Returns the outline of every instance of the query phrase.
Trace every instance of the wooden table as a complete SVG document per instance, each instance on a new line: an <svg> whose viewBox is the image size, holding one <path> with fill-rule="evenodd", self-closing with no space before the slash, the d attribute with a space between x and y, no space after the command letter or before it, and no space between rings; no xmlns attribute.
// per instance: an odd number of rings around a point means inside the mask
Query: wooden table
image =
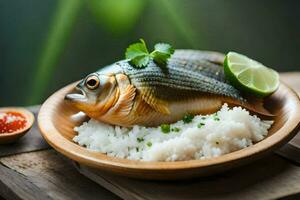
<svg viewBox="0 0 300 200"><path fill-rule="evenodd" d="M300 166L276 154L273 154L263 159L246 166L218 175L189 181L167 182L149 182L130 179L109 174L103 174L99 177L90 176L103 186L113 192L113 194L79 173L75 168L73 162L58 153L49 147L40 135L36 123L33 128L22 138L16 143L12 145L0 145L0 196L6 199L62 199L66 200L71 199L119 199L119 196L125 199L197 199L201 198L208 199L271 199L278 198L293 199L300 198ZM285 82L295 87L296 90L300 91L300 73L286 73L281 75ZM36 114L40 106L38 106L28 108ZM85 169L80 169L83 174Z"/></svg>

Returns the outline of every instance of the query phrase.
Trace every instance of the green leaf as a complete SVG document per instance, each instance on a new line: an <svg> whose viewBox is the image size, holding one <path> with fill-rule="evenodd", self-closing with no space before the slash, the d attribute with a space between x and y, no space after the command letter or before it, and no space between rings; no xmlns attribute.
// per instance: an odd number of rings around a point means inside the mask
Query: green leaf
<svg viewBox="0 0 300 200"><path fill-rule="evenodd" d="M154 61L159 65L164 65L166 64L168 59L174 52L174 50L172 46L168 44L164 43L159 43L154 46L155 50L151 53L151 57L152 55Z"/></svg>
<svg viewBox="0 0 300 200"><path fill-rule="evenodd" d="M143 39L140 39L140 42L130 45L126 50L125 57L126 59L130 59L130 63L134 65L134 67L140 68L144 67L148 64L151 57L150 56L146 45Z"/></svg>
<svg viewBox="0 0 300 200"><path fill-rule="evenodd" d="M174 49L173 48L170 44L164 43L157 43L154 47L155 50L160 52L163 53L168 54L170 55L174 53Z"/></svg>
<svg viewBox="0 0 300 200"><path fill-rule="evenodd" d="M151 59L152 59L159 65L164 65L167 63L167 59L174 53L174 50L171 45L164 43L159 43L154 46L155 50L150 53L152 54L149 54L149 52L145 43L143 39L140 39L140 42L130 45L126 50L125 54L125 58L131 60L129 61L132 66L136 68L142 68L147 66L150 60Z"/></svg>
<svg viewBox="0 0 300 200"><path fill-rule="evenodd" d="M126 59L133 59L139 56L141 56L148 55L149 53L147 49L146 45L143 39L140 39L140 42L136 43L133 44L129 46L126 50L126 51L125 55Z"/></svg>
<svg viewBox="0 0 300 200"><path fill-rule="evenodd" d="M151 58L149 55L140 55L142 56L138 56L130 60L130 63L136 68L142 68L146 66L147 66L147 65L149 62Z"/></svg>

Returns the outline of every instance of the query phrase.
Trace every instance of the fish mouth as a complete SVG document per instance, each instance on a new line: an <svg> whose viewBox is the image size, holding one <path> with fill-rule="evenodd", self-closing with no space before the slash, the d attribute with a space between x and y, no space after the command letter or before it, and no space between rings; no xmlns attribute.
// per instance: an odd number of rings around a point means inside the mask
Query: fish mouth
<svg viewBox="0 0 300 200"><path fill-rule="evenodd" d="M77 93L70 93L65 96L64 99L71 102L86 102L87 98L86 94L84 90L77 86L75 88L75 92Z"/></svg>

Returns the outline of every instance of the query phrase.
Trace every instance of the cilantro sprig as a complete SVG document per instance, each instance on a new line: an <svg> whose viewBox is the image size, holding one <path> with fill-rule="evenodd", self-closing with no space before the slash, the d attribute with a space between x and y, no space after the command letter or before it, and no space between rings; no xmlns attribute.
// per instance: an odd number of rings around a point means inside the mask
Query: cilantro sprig
<svg viewBox="0 0 300 200"><path fill-rule="evenodd" d="M166 65L168 58L174 53L174 49L173 48L170 44L162 43L158 43L154 46L154 50L150 53L149 52L146 45L145 41L142 39L140 39L140 42L132 44L126 49L125 57L130 60L130 63L136 68L141 68L146 67L149 62L151 59L156 63L161 66Z"/></svg>

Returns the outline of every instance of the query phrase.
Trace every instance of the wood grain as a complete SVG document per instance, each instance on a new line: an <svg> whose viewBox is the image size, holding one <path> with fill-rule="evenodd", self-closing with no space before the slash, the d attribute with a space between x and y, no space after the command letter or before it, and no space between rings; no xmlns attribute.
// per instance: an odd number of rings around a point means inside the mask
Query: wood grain
<svg viewBox="0 0 300 200"><path fill-rule="evenodd" d="M300 73L298 72L285 72L287 73L282 73L280 74L281 80L282 81L284 82L296 91L300 97ZM300 152L300 135L299 133L288 143L291 145L295 148L298 148Z"/></svg>
<svg viewBox="0 0 300 200"><path fill-rule="evenodd" d="M40 150L47 149L51 148L48 144L42 137L38 129L37 125L37 121L35 121L31 129L22 137L14 143L8 144L4 144L0 145L0 157L19 153L23 153L28 152ZM31 107L26 108L32 112L33 112L34 116L37 117L37 114L40 108L40 106L33 106Z"/></svg>
<svg viewBox="0 0 300 200"><path fill-rule="evenodd" d="M16 172L10 169L2 164L0 164L0 186L1 190L0 192L1 196L8 200L35 199L46 200L50 199L48 195L47 195L39 188L26 179L26 177L22 176Z"/></svg>
<svg viewBox="0 0 300 200"><path fill-rule="evenodd" d="M300 72L286 72L284 73L280 73L280 75L281 81L282 81L293 88L295 91L300 92Z"/></svg>
<svg viewBox="0 0 300 200"><path fill-rule="evenodd" d="M115 199L120 199L113 194L99 186L85 177L79 174L73 166L71 161L63 157L53 150L44 150L50 148L41 135L36 124L35 124L27 134L15 143L7 145L0 145L0 172L0 196L8 200L47 199ZM40 107L39 105L27 108L36 115Z"/></svg>
<svg viewBox="0 0 300 200"><path fill-rule="evenodd" d="M43 151L33 152L4 157L0 158L0 195L8 199L45 199L66 200L107 199L118 199L117 197L104 189L77 172L73 166L71 161L63 157L53 150L45 150Z"/></svg>
<svg viewBox="0 0 300 200"><path fill-rule="evenodd" d="M107 156L103 154L91 151L76 144L72 140L76 133L73 131L74 126L81 124L80 120L74 121L71 116L79 111L64 101L64 96L73 90L76 82L60 90L54 94L43 104L38 117L39 126L43 136L51 146L64 155L84 165L111 172L121 175L144 179L156 179L165 180L191 178L197 176L205 176L246 164L256 159L258 159L277 149L290 140L296 134L299 129L300 113L300 106L299 97L293 91L282 83L277 92L265 100L265 107L277 117L273 118L275 122L270 130L267 138L250 147L226 155L211 159L205 160L180 161L174 162L148 162L134 161Z"/></svg>
<svg viewBox="0 0 300 200"><path fill-rule="evenodd" d="M271 155L245 166L219 175L197 179L189 181L164 182L148 181L143 181L122 177L99 171L95 174L90 171L84 166L79 170L88 172L91 179L95 181L125 199L153 199L157 200L164 199L193 199L280 199L299 199L300 195L300 179L299 174L300 167L282 158L275 155ZM54 199L62 199L69 196L75 197L77 192L79 199L119 199L101 187L84 177L78 174L69 160L61 156L52 150L45 150L36 152L24 153L22 152L34 151L39 150L44 144L39 145L39 142L44 143L42 138L37 139L39 134L38 130L33 127L31 130L36 140L35 144L30 143L30 138L20 146L17 145L10 149L0 145L0 154L4 149L9 150L3 156L16 153L19 154L0 159L0 195L8 199L38 199L38 197L42 197ZM300 79L300 72L298 76L290 78L292 83L296 82L292 78ZM19 142L29 136L29 131ZM65 187L65 194L61 194ZM52 185L49 188L45 185ZM181 195L180 192L186 192Z"/></svg>
<svg viewBox="0 0 300 200"><path fill-rule="evenodd" d="M290 144L292 143L289 143L283 146L283 147L276 151L277 154L282 156L287 159L288 159L292 162L294 162L299 165L300 165L300 148L296 147L297 146ZM299 138L299 132L297 137Z"/></svg>
<svg viewBox="0 0 300 200"><path fill-rule="evenodd" d="M295 195L300 193L300 167L289 163L274 154L265 158L245 166L216 175L208 177L204 177L187 181L145 181L118 176L82 166L77 166L79 171L91 179L124 199L131 200L149 199L150 200L176 200L187 199L191 200L202 199L219 199L226 200L237 199L250 200L254 199L258 200L273 199L278 199L287 196Z"/></svg>

